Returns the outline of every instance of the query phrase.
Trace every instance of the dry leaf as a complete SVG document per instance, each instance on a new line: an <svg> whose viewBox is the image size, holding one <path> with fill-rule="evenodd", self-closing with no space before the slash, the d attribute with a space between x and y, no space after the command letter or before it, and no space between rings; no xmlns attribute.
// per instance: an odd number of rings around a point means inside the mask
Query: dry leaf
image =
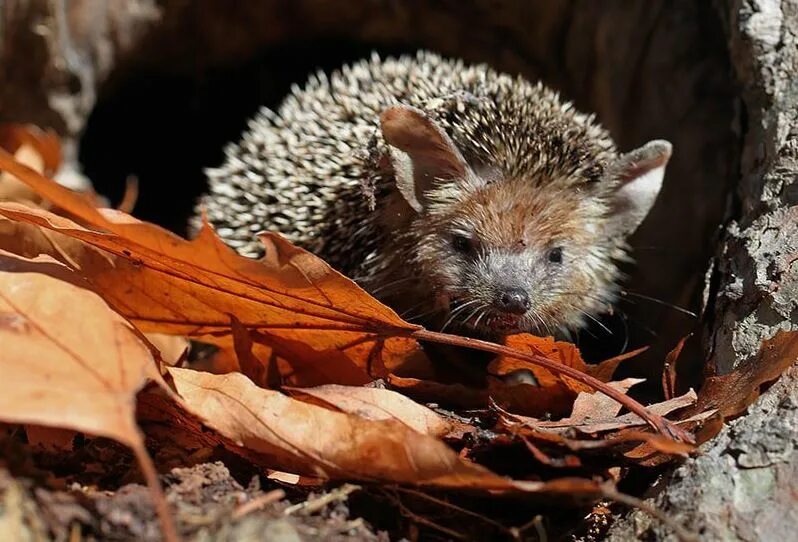
<svg viewBox="0 0 798 542"><path fill-rule="evenodd" d="M77 434L74 430L55 427L50 427L32 424L26 424L25 429L28 444L33 447L42 449L49 452L65 452L72 451L74 443L74 439Z"/></svg>
<svg viewBox="0 0 798 542"><path fill-rule="evenodd" d="M140 443L140 435L134 419L135 393L149 380L160 382L160 375L149 350L131 325L115 313L71 271L46 256L30 260L0 252L0 342L3 346L0 361L3 377L0 381L0 419L11 422L39 424L72 429L112 438L130 445Z"/></svg>
<svg viewBox="0 0 798 542"><path fill-rule="evenodd" d="M380 481L487 491L518 491L572 495L599 495L599 484L591 480L565 478L549 482L530 482L509 480L492 473L485 468L462 459L442 442L433 437L416 432L403 423L393 420L374 421L320 407L290 398L278 392L256 387L249 379L238 373L215 375L185 369L169 368L175 386L189 409L209 426L246 449L257 452L268 460L268 468L316 477Z"/></svg>
<svg viewBox="0 0 798 542"><path fill-rule="evenodd" d="M53 132L43 132L34 126L17 124L1 124L0 129L0 147L11 153L18 162L27 166L40 173L53 175L61 164L61 150L59 138ZM0 200L23 202L29 201L35 204L41 203L41 198L30 187L7 172L1 172L0 177Z"/></svg>
<svg viewBox="0 0 798 542"><path fill-rule="evenodd" d="M123 318L117 314L73 272L46 255L31 260L0 251L0 375L0 421L41 425L69 429L111 438L128 445L134 451L147 479L167 540L176 540L175 530L153 466L144 446L143 437L135 421L135 395L149 380L164 385L150 350L136 330Z"/></svg>
<svg viewBox="0 0 798 542"><path fill-rule="evenodd" d="M319 386L319 387L298 389L294 388L287 390L300 399L306 400L303 396L308 396L316 399L321 403L334 407L341 411L372 420L396 420L403 423L412 429L420 433L440 437L450 432L451 424L433 411L398 393L386 389L332 385Z"/></svg>
<svg viewBox="0 0 798 542"><path fill-rule="evenodd" d="M57 134L51 130L43 130L33 125L7 123L0 125L0 148L4 149L11 154L15 154L21 148L27 146L38 156L37 163L41 164L40 168L33 168L46 175L53 175L61 165L62 155L60 140Z"/></svg>
<svg viewBox="0 0 798 542"><path fill-rule="evenodd" d="M538 337L528 334L519 334L506 337L504 343L508 346L523 352L528 352L540 355L600 379L605 382L609 381L618 363L642 353L647 348L641 348L615 357L596 365L589 365L584 362L578 349L574 344L562 341L556 341L551 337ZM501 376L520 369L527 369L532 372L540 388L552 388L561 386L573 392L592 391L592 388L561 375L557 375L543 368L518 359L500 356L490 364L488 370L490 374Z"/></svg>
<svg viewBox="0 0 798 542"><path fill-rule="evenodd" d="M572 423L586 424L596 420L605 420L617 417L623 405L601 393L595 392L590 393L586 392L582 392L577 397L573 405L572 412L568 419ZM644 381L644 379L629 378L622 381L608 383L608 385L625 393L633 386Z"/></svg>
<svg viewBox="0 0 798 542"><path fill-rule="evenodd" d="M628 413L620 416L614 416L601 419L593 418L589 421L567 418L555 421L544 421L527 418L537 427L543 429L570 430L576 429L583 433L601 433L636 426L643 426L647 423L635 413ZM696 403L696 394L692 389L681 396L659 403L646 406L651 413L663 416Z"/></svg>
<svg viewBox="0 0 798 542"><path fill-rule="evenodd" d="M662 385L665 399L670 399L676 395L677 383L677 375L676 364L686 342L693 334L689 334L678 341L677 345L667 354L665 359L662 376Z"/></svg>
<svg viewBox="0 0 798 542"><path fill-rule="evenodd" d="M168 365L174 366L183 359L187 355L190 345L189 341L184 337L172 335L168 335L159 333L147 333L145 335L149 342L159 351L162 361Z"/></svg>
<svg viewBox="0 0 798 542"><path fill-rule="evenodd" d="M724 419L741 413L759 397L760 389L763 384L776 380L784 371L798 361L798 331L779 331L775 336L763 342L758 355L746 361L731 373L721 376L715 376L707 378L700 390L697 404L684 415L692 416L715 408Z"/></svg>
<svg viewBox="0 0 798 542"><path fill-rule="evenodd" d="M525 361L505 356L500 356L489 364L488 369L489 374L503 377L518 371L529 371L534 375L537 385L523 384L507 384L505 379L489 378L489 388L491 397L509 411L536 417L546 415L557 417L568 413L578 393L583 392L592 392L593 388L567 377ZM566 366L571 367L606 382L610 377L619 363L640 353L645 349L639 349L616 357L596 365L589 365L584 362L578 349L574 344L555 340L551 337L537 337L526 333L507 337L504 344L515 349L540 355Z"/></svg>
<svg viewBox="0 0 798 542"><path fill-rule="evenodd" d="M0 166L31 185L41 194L98 230L87 229L65 218L10 203L2 204L1 215L64 233L125 258L100 259L86 256L84 252L68 252L72 262L114 308L137 324L142 330L176 334L212 341L230 333L230 315L234 314L246 329L268 335L270 341L280 338L281 355L301 365L311 356L314 361L327 358L329 365L341 365L327 381L354 384L368 382L367 367L375 368L373 354L383 335L406 335L418 327L404 322L390 309L381 304L318 258L291 245L274 234L263 237L268 253L261 262L240 257L205 226L195 241L186 241L156 226L138 221L123 213L95 209L80 197L15 162L7 154L0 152ZM302 385L301 372L297 370L291 383ZM222 346L232 346L231 341L221 340Z"/></svg>
<svg viewBox="0 0 798 542"><path fill-rule="evenodd" d="M393 420L372 421L292 399L278 392L259 388L241 374L214 375L185 369L169 368L175 387L189 409L209 426L246 449L263 454L271 459L268 467L317 477L389 481L446 486L510 488L510 483L479 466L463 461L440 441L412 430L407 425Z"/></svg>

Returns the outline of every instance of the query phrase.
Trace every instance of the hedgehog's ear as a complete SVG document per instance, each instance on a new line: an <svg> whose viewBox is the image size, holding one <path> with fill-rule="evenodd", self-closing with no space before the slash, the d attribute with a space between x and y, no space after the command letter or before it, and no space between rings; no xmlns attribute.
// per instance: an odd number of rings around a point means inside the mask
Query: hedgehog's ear
<svg viewBox="0 0 798 542"><path fill-rule="evenodd" d="M672 144L663 140L654 140L637 149L622 155L614 165L614 172L620 180L613 199L608 232L611 236L626 236L633 233L650 211L660 191L662 185L665 169L672 152Z"/></svg>
<svg viewBox="0 0 798 542"><path fill-rule="evenodd" d="M426 205L426 194L437 181L464 178L470 175L470 169L461 154L447 134L419 109L404 105L397 105L389 108L383 112L380 118L381 127L384 138L391 147L392 163L395 172L397 188L414 210L421 213Z"/></svg>

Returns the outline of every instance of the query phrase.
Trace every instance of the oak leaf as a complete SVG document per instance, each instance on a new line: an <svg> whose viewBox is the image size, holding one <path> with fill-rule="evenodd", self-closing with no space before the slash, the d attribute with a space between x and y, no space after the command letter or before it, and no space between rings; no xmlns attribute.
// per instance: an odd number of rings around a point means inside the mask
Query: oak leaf
<svg viewBox="0 0 798 542"><path fill-rule="evenodd" d="M194 241L186 241L154 225L138 221L124 213L94 208L82 198L16 162L6 153L0 151L0 167L32 186L38 193L79 218L88 227L41 210L10 203L0 205L0 215L56 231L85 242L116 255L103 258L81 251L69 251L70 261L115 310L136 324L142 331L176 334L232 346L230 315L235 315L246 329L260 333L282 347L281 356L300 364L310 356L315 360L326 359L332 373L350 375L338 383L361 384L368 381L367 369L385 372L372 358L384 336L407 335L418 327L406 322L320 259L273 234L261 236L267 251L264 259L256 261L241 257L228 247L206 225ZM304 381L296 376L291 383L301 385ZM393 337L395 341L414 341Z"/></svg>

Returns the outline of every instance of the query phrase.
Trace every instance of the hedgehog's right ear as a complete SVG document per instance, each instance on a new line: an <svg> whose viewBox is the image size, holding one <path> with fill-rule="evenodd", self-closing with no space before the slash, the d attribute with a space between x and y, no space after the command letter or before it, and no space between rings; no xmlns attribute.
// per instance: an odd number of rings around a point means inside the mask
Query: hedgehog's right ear
<svg viewBox="0 0 798 542"><path fill-rule="evenodd" d="M426 205L426 194L438 181L465 178L471 175L469 167L449 136L427 116L421 110L405 105L397 105L389 108L383 112L380 118L381 127L384 138L391 147L392 163L395 172L397 188L411 207L418 212L422 212Z"/></svg>
<svg viewBox="0 0 798 542"><path fill-rule="evenodd" d="M661 189L666 166L672 153L672 147L669 142L662 140L654 140L637 149L622 155L614 166L615 172L620 182L614 195L612 209L607 231L612 236L628 236L636 230L651 209Z"/></svg>

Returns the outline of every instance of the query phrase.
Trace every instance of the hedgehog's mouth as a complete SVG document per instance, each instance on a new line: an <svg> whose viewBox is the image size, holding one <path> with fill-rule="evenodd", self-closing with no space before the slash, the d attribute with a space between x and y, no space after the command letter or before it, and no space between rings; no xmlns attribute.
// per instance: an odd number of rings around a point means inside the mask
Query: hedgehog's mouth
<svg viewBox="0 0 798 542"><path fill-rule="evenodd" d="M523 331L527 328L525 316L500 312L489 313L489 314L484 320L484 327L493 331L504 333Z"/></svg>
<svg viewBox="0 0 798 542"><path fill-rule="evenodd" d="M491 310L485 310L467 318L461 322L461 326L467 329L475 331L481 334L502 335L518 332L529 331L529 324L525 315L521 315Z"/></svg>

